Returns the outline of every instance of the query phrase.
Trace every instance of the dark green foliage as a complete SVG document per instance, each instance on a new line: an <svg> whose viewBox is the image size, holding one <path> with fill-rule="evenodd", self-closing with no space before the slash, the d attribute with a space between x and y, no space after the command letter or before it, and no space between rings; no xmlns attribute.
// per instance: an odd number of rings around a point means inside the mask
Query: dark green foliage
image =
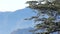
<svg viewBox="0 0 60 34"><path fill-rule="evenodd" d="M30 20L34 19L35 22L40 24L37 24L35 25L35 30L32 30L37 33L35 34L48 34L53 33L57 31L60 31L60 21L55 21L57 20L57 16L60 15L60 4L59 0L54 0L56 1L45 3L47 4L40 4L36 1L28 1L26 2L30 5L28 7L32 9L37 10L37 16L32 16L31 18L27 19L24 20ZM39 33L35 31L41 30L39 29L43 29L47 30L41 33L40 31ZM47 18L43 16L45 15L46 14L50 17ZM43 23L40 23L39 22L41 21ZM42 18L39 17L42 16ZM42 15L43 13L44 15Z"/></svg>

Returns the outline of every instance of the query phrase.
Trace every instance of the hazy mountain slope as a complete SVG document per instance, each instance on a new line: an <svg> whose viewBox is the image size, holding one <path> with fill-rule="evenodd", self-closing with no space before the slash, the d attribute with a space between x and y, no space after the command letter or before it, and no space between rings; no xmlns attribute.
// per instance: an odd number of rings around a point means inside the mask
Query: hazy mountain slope
<svg viewBox="0 0 60 34"><path fill-rule="evenodd" d="M28 31L34 28L28 28L26 29L19 29L15 31L14 31L10 34L31 34L33 33Z"/></svg>
<svg viewBox="0 0 60 34"><path fill-rule="evenodd" d="M19 9L14 12L0 12L0 34L10 34L12 31L18 29L19 28L23 29L21 28L27 28L32 27L32 22L31 21L27 22L29 21L24 21L24 19L34 15L35 13L31 11L33 10L29 8L25 8L23 9ZM28 25L27 26L27 24L28 24Z"/></svg>

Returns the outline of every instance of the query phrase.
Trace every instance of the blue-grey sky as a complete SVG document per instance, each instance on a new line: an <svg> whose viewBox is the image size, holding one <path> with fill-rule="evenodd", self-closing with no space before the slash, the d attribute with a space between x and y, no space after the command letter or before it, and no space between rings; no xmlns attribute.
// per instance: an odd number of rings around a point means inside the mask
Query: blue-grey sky
<svg viewBox="0 0 60 34"><path fill-rule="evenodd" d="M24 19L32 16L36 14L33 12L32 11L32 10L28 8L25 8L21 10L17 10L14 12L0 12L0 34L10 34L12 31L20 28L21 29L26 28L33 27L33 22L31 21L25 21Z"/></svg>

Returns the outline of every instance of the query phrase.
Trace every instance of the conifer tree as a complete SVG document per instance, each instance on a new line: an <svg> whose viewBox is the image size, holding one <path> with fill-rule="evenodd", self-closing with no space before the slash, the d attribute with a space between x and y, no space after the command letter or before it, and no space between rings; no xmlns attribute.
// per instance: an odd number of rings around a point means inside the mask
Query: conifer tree
<svg viewBox="0 0 60 34"><path fill-rule="evenodd" d="M36 28L34 30L31 30L35 32L34 34L51 34L52 33L53 34L53 33L58 31L58 34L60 34L59 32L60 32L60 20L58 20L60 17L58 18L58 16L60 16L60 0L54 0L54 1L51 1L52 0L34 1L32 0L32 1L28 1L26 3L29 4L28 8L34 9L34 10L37 10L37 11L35 11L37 14L36 16L33 16L30 18L24 20L31 20L34 19L34 22L39 24L36 24L34 27ZM41 32L39 30L44 30L44 32ZM46 17L45 15L47 15ZM42 18L39 18L42 17ZM47 17L47 16L49 16Z"/></svg>

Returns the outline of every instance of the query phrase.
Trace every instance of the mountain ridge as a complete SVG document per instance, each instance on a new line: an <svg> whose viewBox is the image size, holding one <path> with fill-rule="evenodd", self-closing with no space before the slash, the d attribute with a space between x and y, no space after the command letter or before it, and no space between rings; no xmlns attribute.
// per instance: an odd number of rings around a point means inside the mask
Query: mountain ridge
<svg viewBox="0 0 60 34"><path fill-rule="evenodd" d="M18 29L12 32L11 34L31 34L33 33L28 31L34 29L32 28L27 28L25 29Z"/></svg>

